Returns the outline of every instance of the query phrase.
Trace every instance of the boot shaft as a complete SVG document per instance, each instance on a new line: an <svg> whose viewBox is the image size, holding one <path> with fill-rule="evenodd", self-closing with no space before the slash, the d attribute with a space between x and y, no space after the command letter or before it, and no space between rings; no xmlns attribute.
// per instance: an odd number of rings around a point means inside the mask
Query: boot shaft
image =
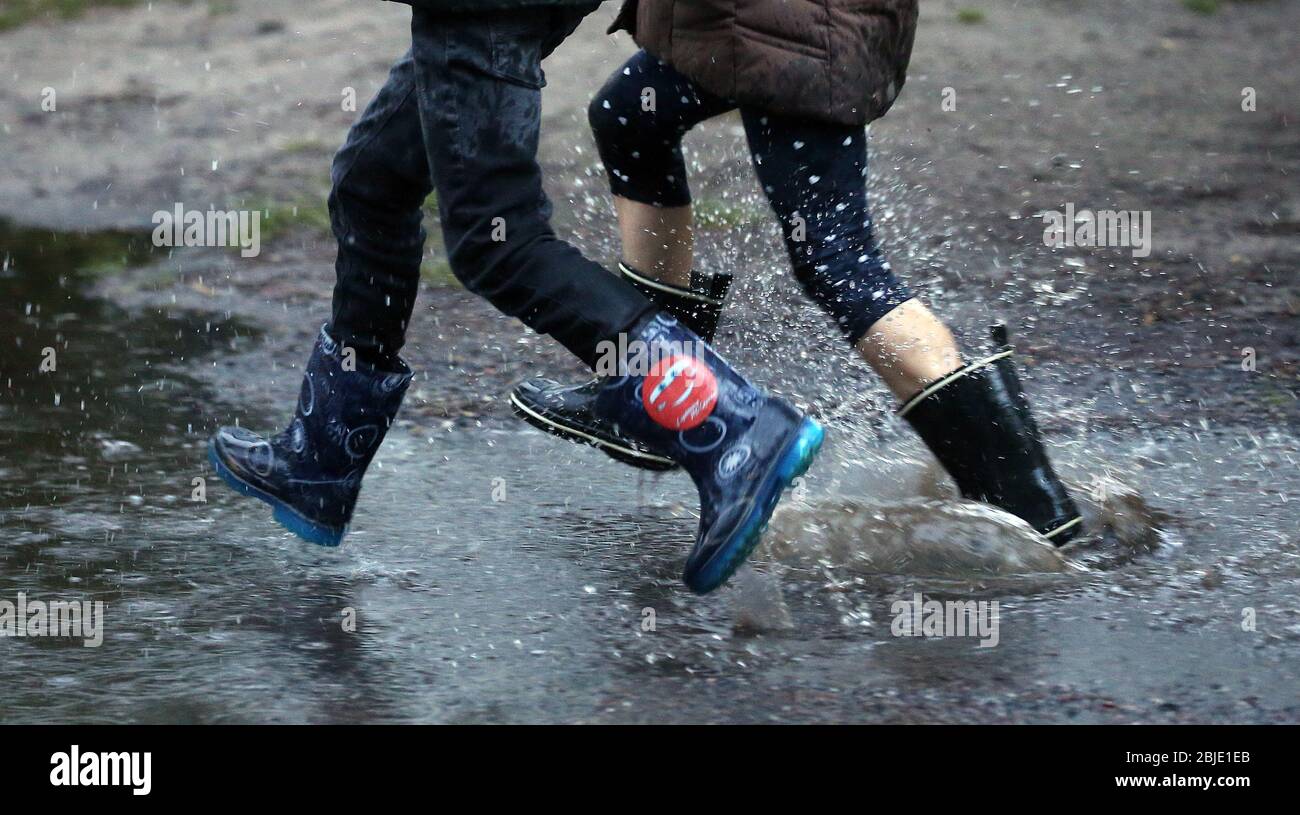
<svg viewBox="0 0 1300 815"><path fill-rule="evenodd" d="M1079 532L1079 512L1051 465L1014 365L1011 347L1006 344L1005 328L997 326L992 333L999 347L989 356L965 366L919 392L897 411L910 423L952 477L964 497L989 503L1015 514L1059 544Z"/></svg>
<svg viewBox="0 0 1300 815"><path fill-rule="evenodd" d="M745 437L765 410L778 413L787 421L797 421L799 413L778 400L770 399L740 376L707 344L665 312L646 319L632 330L633 341L628 346L636 350L624 360L625 367L603 381L592 410L595 414L617 422L625 433L667 453L698 481L709 477L731 446L723 440ZM734 471L741 453L731 453L732 459L723 469Z"/></svg>
<svg viewBox="0 0 1300 815"><path fill-rule="evenodd" d="M339 345L322 326L304 373L295 417L282 436L285 446L303 461L309 461L324 473L336 474L355 469L365 470L395 417L413 374L403 361L397 360L397 370L383 370L361 359L352 351Z"/></svg>
<svg viewBox="0 0 1300 815"><path fill-rule="evenodd" d="M693 332L708 342L713 341L733 276L725 273L709 274L692 270L690 289L684 289L656 280L641 273L624 263L619 263L619 273L651 301L674 317Z"/></svg>
<svg viewBox="0 0 1300 815"><path fill-rule="evenodd" d="M287 429L267 439L241 427L221 427L210 441L209 457L219 475L237 490L272 505L277 521L308 541L329 546L338 545L345 533L359 494L362 478L393 420L413 374L400 359L393 370L383 370L361 360L350 349L340 347L323 326L305 368L295 413Z"/></svg>

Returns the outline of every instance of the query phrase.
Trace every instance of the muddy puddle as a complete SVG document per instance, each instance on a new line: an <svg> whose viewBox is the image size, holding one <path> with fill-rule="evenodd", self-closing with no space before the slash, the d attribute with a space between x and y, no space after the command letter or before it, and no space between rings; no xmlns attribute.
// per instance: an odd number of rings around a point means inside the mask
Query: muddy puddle
<svg viewBox="0 0 1300 815"><path fill-rule="evenodd" d="M0 722L713 721L1294 721L1300 704L1300 542L1297 538L1300 443L1293 434L1249 425L1082 433L1050 440L1064 475L1076 486L1096 535L1061 555L1006 515L952 499L944 480L903 430L887 424L883 435L832 426L828 452L773 523L767 542L732 587L702 599L687 592L677 578L694 529L692 488L684 476L634 474L601 456L504 423L479 428L399 423L367 480L352 533L338 551L305 545L272 524L265 506L236 497L207 468L203 448L210 429L233 415L264 428L284 417L245 413L206 382L199 369L251 329L215 314L128 311L81 294L85 269L107 252L129 263L149 261L124 235L111 249L9 228L0 236L0 598L103 601L103 640L96 648L67 637L0 638ZM997 637L912 635L899 621L914 601L997 603ZM46 349L54 349L55 368L41 371Z"/></svg>

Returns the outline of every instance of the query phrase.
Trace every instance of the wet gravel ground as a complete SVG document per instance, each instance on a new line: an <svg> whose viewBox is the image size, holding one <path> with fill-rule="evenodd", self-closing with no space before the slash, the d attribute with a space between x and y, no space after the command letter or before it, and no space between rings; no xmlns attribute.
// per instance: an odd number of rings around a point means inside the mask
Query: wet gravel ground
<svg viewBox="0 0 1300 815"><path fill-rule="evenodd" d="M1231 437L1092 435L1088 454L1140 466L1131 480L1153 504L1168 511L1167 543L1155 552L1128 553L1113 539L1076 556L1087 572L1009 576L873 573L854 558L882 542L848 536L839 541L848 554L812 562L774 540L755 556L756 570L704 599L685 592L677 578L693 523L682 477L638 480L598 454L517 431L395 429L367 483L353 532L338 551L307 546L272 524L265 509L214 483L203 505L187 502L191 473L203 474L203 432L130 432L127 423L22 469L23 481L5 479L0 525L9 543L0 570L0 594L94 598L106 602L104 644L96 649L61 640L7 639L0 675L10 689L0 713L5 722L1295 722L1300 647L1294 514L1296 439L1271 438L1264 453ZM804 511L838 524L836 494L847 492L873 500L919 470L908 447L880 450L894 469L872 477L847 433L840 433L809 485ZM998 602L997 644L984 648L975 637L896 637L895 604L919 593L927 599ZM158 414L185 403L185 387L150 394L137 409ZM1243 459L1278 474L1270 493L1240 482ZM1058 447L1058 457L1071 478L1092 472L1090 459Z"/></svg>
<svg viewBox="0 0 1300 815"><path fill-rule="evenodd" d="M863 572L852 558L819 563L769 550L754 581L702 601L679 588L676 571L693 524L685 481L641 479L589 452L519 429L500 398L523 375L583 376L560 351L459 288L427 285L405 351L419 375L364 496L356 532L337 554L305 548L218 484L202 507L186 504L207 432L220 422L264 428L282 422L298 388L302 358L329 311L332 242L305 224L270 234L259 258L195 249L92 276L92 255L61 255L51 248L87 226L138 229L174 201L319 200L330 153L352 115L337 110L337 86L373 87L404 38L401 9L324 1L302 25L292 4L259 3L257 16L288 21L280 30L241 14L210 19L185 6L164 38L145 10L94 15L40 35L0 33L0 68L20 78L1 88L0 213L21 223L0 228L1 282L0 525L8 540L0 591L84 592L107 600L115 623L103 651L29 639L4 645L2 721L1198 721L1295 722L1297 711L1297 463L1300 284L1297 262L1295 74L1286 59L1298 9L1287 2L1230 3L1216 16L1193 15L1177 3L987 2L983 24L960 25L953 2L926 3L911 79L895 111L872 128L875 210L895 266L975 348L994 317L1011 323L1027 385L1062 466L1083 491L1106 473L1137 490L1170 534L1154 552L1134 552L1107 538L1087 574L1002 581ZM814 472L810 513L833 519L843 499L915 498L927 466L913 440L889 418L889 397L797 291L752 176L738 122L724 118L690 137L695 197L712 216L701 230L699 266L739 278L717 344L741 369L828 421L833 447ZM616 259L609 205L580 112L593 88L629 51L593 18L552 60L543 153L560 230L596 258ZM1156 249L1144 260L1118 250L1046 249L1035 213L1067 204L1151 211ZM1000 646L983 650L971 640L891 637L890 605L918 590L930 596L999 600L1003 614ZM19 112L34 64L67 79L84 56L97 54L60 97L65 121ZM28 351L68 337L76 388L33 377ZM188 70L142 70L201 53L219 69L223 87ZM341 608L362 610L359 634L339 631ZM1258 90L1259 110L1240 110L1244 86ZM940 109L943 88L956 89L957 111ZM656 610L657 632L642 631L644 609ZM112 40L131 49L65 47ZM498 477L512 498L488 501Z"/></svg>
<svg viewBox="0 0 1300 815"><path fill-rule="evenodd" d="M1293 3L1232 3L1218 16L1193 15L1174 2L1115 7L1111 4L1050 2L1031 6L990 2L983 24L962 25L949 2L926 5L910 82L895 109L871 129L874 211L895 268L978 350L989 321L1009 321L1032 387L1051 420L1118 427L1243 421L1257 428L1295 424L1300 338L1295 192L1298 136L1284 101L1300 91L1283 54L1298 11ZM868 423L888 404L870 371L852 356L791 281L774 225L756 188L738 121L724 116L689 136L693 190L707 217L699 240L699 267L736 273L738 281L717 344L754 377L817 412L861 413ZM254 357L219 360L217 373L252 398L276 392L248 367L295 366L329 309L333 241L318 231L291 228L273 237L258 259L193 251L101 282L99 292L135 307L184 307L241 315L266 329L257 342L236 345ZM417 305L406 353L423 378L407 410L435 421L506 417L499 395L533 371L582 374L561 352L461 290L429 285ZM612 263L618 255L607 197L581 112L594 86L565 80L609 73L629 51L626 40L602 38L602 10L550 60L542 157L560 229L591 255ZM1121 249L1049 249L1043 245L1040 212L1078 208L1150 211L1155 249L1144 259ZM302 192L302 174L313 160L322 177L348 116L312 121L321 142L313 149L241 155L239 167ZM374 52L401 48L401 25L366 20L368 63L333 67L345 76L379 78ZM113 182L119 214L149 210L128 205L139 180L125 174ZM27 126L17 129L17 146L50 135ZM1241 88L1256 89L1258 109L1241 110ZM163 133L168 149L193 150L197 144ZM182 108L194 117L203 93L191 89ZM956 111L941 108L944 87L956 91ZM1188 76L1197 78L1198 94L1185 93ZM1034 48L1005 48L1007 41L1037 43ZM304 28L302 48L319 31ZM772 366L773 348L789 362Z"/></svg>

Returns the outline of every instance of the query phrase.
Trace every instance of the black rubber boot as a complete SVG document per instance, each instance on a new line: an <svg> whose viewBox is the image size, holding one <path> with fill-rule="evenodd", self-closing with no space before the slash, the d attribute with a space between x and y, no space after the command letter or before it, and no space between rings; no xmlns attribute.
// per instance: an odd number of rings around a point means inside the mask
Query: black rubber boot
<svg viewBox="0 0 1300 815"><path fill-rule="evenodd" d="M510 394L511 405L516 415L535 427L558 437L595 446L613 458L639 468L658 471L674 469L677 465L666 455L626 436L616 424L599 418L591 411L599 386L596 379L580 385L565 386L545 378L532 378L517 385ZM618 272L653 302L707 342L712 342L732 279L731 275L693 272L689 291L644 276L622 263Z"/></svg>
<svg viewBox="0 0 1300 815"><path fill-rule="evenodd" d="M963 497L989 503L1021 518L1059 547L1082 532L1082 516L1050 464L1013 363L1004 325L991 329L998 348L992 356L969 364L916 394L896 412L910 423L955 481Z"/></svg>
<svg viewBox="0 0 1300 815"><path fill-rule="evenodd" d="M337 344L322 327L305 372L295 415L287 429L268 439L239 427L221 427L211 440L208 457L219 475L234 489L272 505L275 520L305 540L327 546L337 546L347 530L360 489L362 477L390 427L413 374L399 359L396 371L384 371L355 358L346 361Z"/></svg>

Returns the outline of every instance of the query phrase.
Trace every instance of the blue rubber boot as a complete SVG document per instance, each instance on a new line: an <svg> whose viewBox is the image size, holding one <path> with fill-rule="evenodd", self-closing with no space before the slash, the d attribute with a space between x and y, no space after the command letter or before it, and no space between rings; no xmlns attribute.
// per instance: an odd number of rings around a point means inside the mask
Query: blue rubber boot
<svg viewBox="0 0 1300 815"><path fill-rule="evenodd" d="M641 469L660 471L675 469L677 465L669 458L642 444L623 436L612 423L600 420L591 411L602 382L596 378L579 385L566 386L549 379L537 377L526 380L515 387L509 397L512 408L518 417L541 430L561 438L596 447L614 459ZM685 288L666 284L643 274L620 262L617 272L652 302L708 342L712 342L733 277L727 273L707 274L692 270L690 287Z"/></svg>
<svg viewBox="0 0 1300 815"><path fill-rule="evenodd" d="M695 544L687 558L682 579L690 589L703 595L724 584L756 546L784 490L812 464L825 435L819 425L783 401L762 393L737 373L700 338L663 311L641 322L630 334L626 347L609 352L617 367L598 365L597 374L607 374L592 412L616 424L625 435L662 451L691 475L700 496L701 516Z"/></svg>
<svg viewBox="0 0 1300 815"><path fill-rule="evenodd" d="M221 427L209 443L209 459L218 474L234 489L272 505L275 520L308 542L336 547L346 533L360 489L362 477L390 427L413 374L399 359L396 371L383 371L358 359L349 359L347 367L341 349L322 327L305 371L295 416L286 430L268 439L239 427Z"/></svg>

